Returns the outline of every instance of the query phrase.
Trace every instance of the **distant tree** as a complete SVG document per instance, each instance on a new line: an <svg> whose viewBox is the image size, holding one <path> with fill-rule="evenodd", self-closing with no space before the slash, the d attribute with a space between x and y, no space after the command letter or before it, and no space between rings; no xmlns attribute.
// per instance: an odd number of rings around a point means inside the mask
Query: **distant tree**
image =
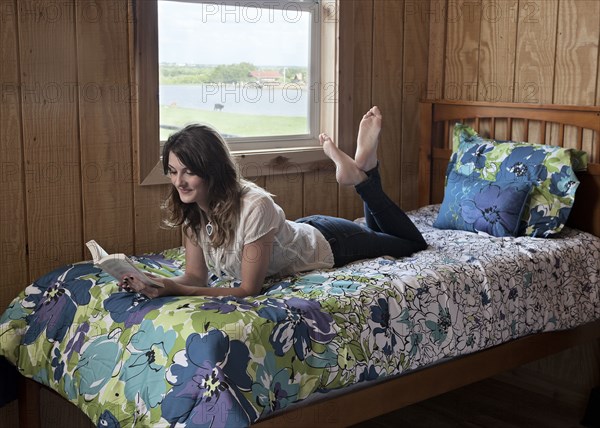
<svg viewBox="0 0 600 428"><path fill-rule="evenodd" d="M210 78L212 82L226 83L239 82L245 82L250 81L249 72L255 69L255 66L246 62L228 65L220 65L213 69Z"/></svg>
<svg viewBox="0 0 600 428"><path fill-rule="evenodd" d="M160 84L193 84L247 82L253 80L249 75L250 71L257 69L253 64L246 62L226 65L210 66L198 66L165 64L160 64L159 69L159 80Z"/></svg>

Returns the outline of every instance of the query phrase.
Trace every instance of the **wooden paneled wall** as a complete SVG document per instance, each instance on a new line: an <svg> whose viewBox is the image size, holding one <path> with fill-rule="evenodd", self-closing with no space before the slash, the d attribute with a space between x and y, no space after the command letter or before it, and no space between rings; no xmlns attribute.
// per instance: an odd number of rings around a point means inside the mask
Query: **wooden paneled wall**
<svg viewBox="0 0 600 428"><path fill-rule="evenodd" d="M600 28L600 1L590 0L431 0L430 15L432 24L429 54L430 60L428 86L428 94L433 98L527 103L593 105L598 104L598 71Z"/></svg>
<svg viewBox="0 0 600 428"><path fill-rule="evenodd" d="M144 187L137 185L133 119L136 97L129 25L132 15L129 0L0 0L0 189L0 306L2 310L28 282L53 268L88 257L83 243L94 238L112 252L139 253L180 245L179 232L160 228L161 215L159 206L167 190L166 186ZM338 13L340 29L339 145L353 155L359 119L370 106L379 105L385 117L380 146L384 185L391 197L405 209L417 208L417 99L436 98L546 103L600 104L600 1L591 0L342 0ZM311 173L253 178L273 193L290 218L316 213L355 217L361 215L362 207L352 189L338 188L331 173ZM76 414L62 407L50 415L59 426L81 426ZM0 409L0 419L9 426L17 426L16 404ZM57 407L45 406L49 413Z"/></svg>

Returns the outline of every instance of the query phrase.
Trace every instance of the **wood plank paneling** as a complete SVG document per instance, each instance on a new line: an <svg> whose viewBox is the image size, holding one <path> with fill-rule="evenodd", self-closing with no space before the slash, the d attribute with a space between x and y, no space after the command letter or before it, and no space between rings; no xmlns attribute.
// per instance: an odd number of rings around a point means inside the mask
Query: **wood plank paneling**
<svg viewBox="0 0 600 428"><path fill-rule="evenodd" d="M18 68L17 11L16 0L1 0L0 5L1 20L0 33L0 51L1 55L0 68L0 149L2 156L0 163L0 184L2 191L0 201L0 269L3 273L0 280L0 310L6 307L27 282L26 231L23 174L23 151L21 135L20 95L20 85Z"/></svg>
<svg viewBox="0 0 600 428"><path fill-rule="evenodd" d="M553 102L559 104L594 105L595 101L598 64L598 44L600 29L600 2L593 0L562 0L559 5L558 34L554 86L554 97ZM566 147L575 147L576 135L573 129L567 128L564 135ZM560 138L561 130L553 125L550 136L553 142ZM587 148L591 143L592 134L585 133L583 143Z"/></svg>
<svg viewBox="0 0 600 428"><path fill-rule="evenodd" d="M330 170L323 170L312 172L304 173L303 184L303 216L313 215L317 214L333 216L338 216L338 186L335 176L335 169L333 163Z"/></svg>
<svg viewBox="0 0 600 428"><path fill-rule="evenodd" d="M295 174L281 175L270 175L265 178L265 189L274 195L274 200L284 211L288 220L295 220L303 216L303 174L299 172Z"/></svg>
<svg viewBox="0 0 600 428"><path fill-rule="evenodd" d="M600 3L596 0L561 0L559 5L558 34L554 86L554 104L594 105L598 65L598 44L600 28L599 22L600 12Z"/></svg>
<svg viewBox="0 0 600 428"><path fill-rule="evenodd" d="M378 105L384 118L379 142L378 155L380 162L380 172L384 190L395 203L400 204L400 185L403 167L402 150L403 144L402 137L403 77L404 43L404 0L396 0L392 2L381 0L374 0L373 29L373 66L372 89L372 101L374 105Z"/></svg>
<svg viewBox="0 0 600 428"><path fill-rule="evenodd" d="M516 50L514 102L552 104L554 68L556 49L558 10L558 0L548 0L540 2L533 2L521 0L519 6L519 14ZM528 135L528 141L541 142L541 131L539 122L530 122L527 132L523 129L524 124L516 123L515 134Z"/></svg>
<svg viewBox="0 0 600 428"><path fill-rule="evenodd" d="M18 2L22 109L27 218L30 277L34 278L64 264L82 259L83 254L79 131L78 126L77 67L75 36L74 1L66 0L59 3L49 0L24 0Z"/></svg>
<svg viewBox="0 0 600 428"><path fill-rule="evenodd" d="M518 31L516 47L515 80L514 102L547 104L552 103L553 81L554 71L558 13L558 0L547 0L535 2L521 0L519 4L519 10Z"/></svg>
<svg viewBox="0 0 600 428"><path fill-rule="evenodd" d="M166 227L163 222L165 218L165 213L160 209L168 194L170 185L159 185L155 186L136 186L134 194L135 204L134 203L135 243L134 254L159 251L169 248L173 248L182 245L181 233L179 229Z"/></svg>
<svg viewBox="0 0 600 428"><path fill-rule="evenodd" d="M417 107L419 100L426 96L427 81L428 43L430 19L423 2L416 0L405 0L404 16L405 26L404 30L403 65L403 72L402 76L403 84L401 134L401 155L400 206L405 210L418 209L418 194L415 190L418 179L419 137L419 127L415 125L419 122L419 112ZM388 121L395 119L387 116Z"/></svg>
<svg viewBox="0 0 600 428"><path fill-rule="evenodd" d="M600 36L599 34L598 49L598 54L597 58L598 66L597 72L596 93L596 106L600 105ZM596 154L595 158L600 158L600 132L596 132L593 137L591 147L587 149L592 151Z"/></svg>
<svg viewBox="0 0 600 428"><path fill-rule="evenodd" d="M0 311L3 311L28 282L26 247L25 190L23 179L23 148L21 136L20 91L17 27L17 7L16 0L0 0L0 92L0 185L1 189L0 208L0 270L2 274L0 280ZM0 419L5 426L18 426L18 403L13 402L0 409Z"/></svg>
<svg viewBox="0 0 600 428"><path fill-rule="evenodd" d="M491 102L513 102L515 59L514 51L516 39L518 4L518 0L483 0L482 7L480 40L477 100Z"/></svg>
<svg viewBox="0 0 600 428"><path fill-rule="evenodd" d="M449 0L447 16L447 31L444 86L444 98L451 100L476 100L479 62L479 48L481 29L481 0L476 1L460 0Z"/></svg>
<svg viewBox="0 0 600 428"><path fill-rule="evenodd" d="M430 0L429 9L429 27L430 25L428 48L428 60L427 99L441 99L443 96L445 55L446 33L448 4L448 0Z"/></svg>
<svg viewBox="0 0 600 428"><path fill-rule="evenodd" d="M129 52L127 26L123 21L127 15L114 15L107 4L89 0L83 0L76 3L78 72L79 88L79 119L81 150L81 174L82 182L84 241L95 239L110 252L132 253L134 249L133 206L133 187L130 89L128 76L129 66Z"/></svg>
<svg viewBox="0 0 600 428"><path fill-rule="evenodd" d="M340 9L340 86L340 99L338 137L338 146L347 154L354 157L358 132L358 125L363 115L372 105L372 89L371 85L372 77L373 35L373 0L351 0L344 2ZM339 215L345 218L354 219L363 215L363 206L362 201L352 187L340 186L339 191Z"/></svg>
<svg viewBox="0 0 600 428"><path fill-rule="evenodd" d="M514 52L516 38L518 5L517 0L482 0L479 52L479 59L477 93L477 101L500 102L508 102L513 101L515 57ZM508 121L497 121L494 132L497 139L508 139Z"/></svg>

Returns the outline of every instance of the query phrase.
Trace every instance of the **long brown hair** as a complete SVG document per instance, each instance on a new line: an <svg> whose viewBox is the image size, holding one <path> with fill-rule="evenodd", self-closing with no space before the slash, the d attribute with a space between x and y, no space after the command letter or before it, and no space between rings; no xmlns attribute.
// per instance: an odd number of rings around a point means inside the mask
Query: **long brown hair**
<svg viewBox="0 0 600 428"><path fill-rule="evenodd" d="M181 201L178 190L173 185L164 206L168 213L167 224L171 226L183 226L183 230L186 235L197 241L200 231L210 222L213 228L210 238L211 244L215 247L230 244L239 220L241 197L244 186L248 184L239 174L225 142L217 131L205 125L193 124L171 135L163 147L162 156L163 171L167 175L169 171L169 154L173 153L190 171L203 179L207 187L209 213L204 213L196 203L185 203Z"/></svg>

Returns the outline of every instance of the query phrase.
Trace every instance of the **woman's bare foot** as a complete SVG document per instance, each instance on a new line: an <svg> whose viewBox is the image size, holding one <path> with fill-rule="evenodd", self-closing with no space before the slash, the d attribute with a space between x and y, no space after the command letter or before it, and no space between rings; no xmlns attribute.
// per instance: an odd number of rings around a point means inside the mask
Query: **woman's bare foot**
<svg viewBox="0 0 600 428"><path fill-rule="evenodd" d="M359 127L355 160L357 167L364 171L369 171L377 166L377 149L382 122L382 116L378 107L374 106L364 115Z"/></svg>
<svg viewBox="0 0 600 428"><path fill-rule="evenodd" d="M358 167L353 159L337 147L331 139L330 137L325 134L319 134L319 140L325 153L336 165L336 179L339 184L348 186L358 184L365 180L367 176L363 170Z"/></svg>

